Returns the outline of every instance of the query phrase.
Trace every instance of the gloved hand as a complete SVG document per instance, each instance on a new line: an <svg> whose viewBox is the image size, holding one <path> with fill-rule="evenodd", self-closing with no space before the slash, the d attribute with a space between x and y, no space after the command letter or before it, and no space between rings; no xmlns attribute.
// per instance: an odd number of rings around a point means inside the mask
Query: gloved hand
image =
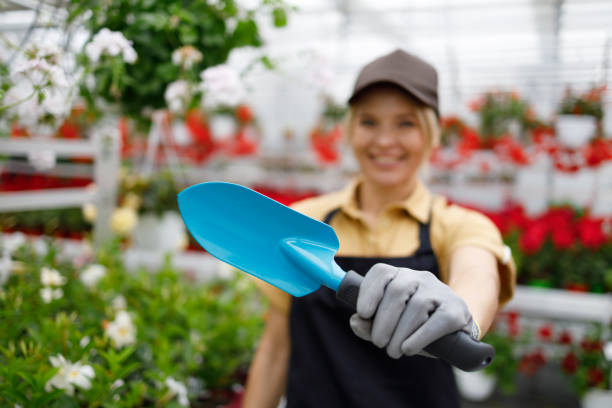
<svg viewBox="0 0 612 408"><path fill-rule="evenodd" d="M447 334L463 329L474 338L478 338L478 327L474 322L465 301L458 296L446 285L429 272L395 267L385 264L376 264L369 270L361 284L357 301L357 312L350 317L351 330L359 337L372 342L380 348L386 347L387 355L397 359L403 355L428 354L422 350L431 343Z"/></svg>

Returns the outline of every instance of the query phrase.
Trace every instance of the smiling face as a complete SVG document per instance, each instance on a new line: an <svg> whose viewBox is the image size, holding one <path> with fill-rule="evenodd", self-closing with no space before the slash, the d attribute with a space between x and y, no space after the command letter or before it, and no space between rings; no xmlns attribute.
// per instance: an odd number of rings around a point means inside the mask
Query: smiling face
<svg viewBox="0 0 612 408"><path fill-rule="evenodd" d="M359 164L364 181L379 189L386 189L409 185L413 184L416 180L418 170L426 155L428 148L424 135L418 120L417 108L414 102L401 90L392 85L380 85L366 90L352 106L353 112L350 123L350 141L355 157Z"/></svg>

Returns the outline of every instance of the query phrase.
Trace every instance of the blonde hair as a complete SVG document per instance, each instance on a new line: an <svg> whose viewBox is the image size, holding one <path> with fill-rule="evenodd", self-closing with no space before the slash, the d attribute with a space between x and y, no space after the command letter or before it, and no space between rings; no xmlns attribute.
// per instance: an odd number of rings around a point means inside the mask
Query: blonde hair
<svg viewBox="0 0 612 408"><path fill-rule="evenodd" d="M432 108L417 101L409 95L405 94L413 107L419 128L423 135L425 141L426 147L424 158L428 158L430 153L440 145L441 129L438 117L433 108ZM352 137L355 113L355 109L359 104L358 100L351 105L344 119L347 139L349 143Z"/></svg>

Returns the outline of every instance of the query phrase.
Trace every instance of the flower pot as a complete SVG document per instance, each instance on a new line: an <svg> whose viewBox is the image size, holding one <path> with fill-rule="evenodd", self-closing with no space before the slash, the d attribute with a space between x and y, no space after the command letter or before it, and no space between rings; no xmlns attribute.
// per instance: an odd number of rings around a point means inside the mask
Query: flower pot
<svg viewBox="0 0 612 408"><path fill-rule="evenodd" d="M186 230L183 222L179 214L173 211L166 211L160 216L153 214L145 214L140 217L132 233L132 239L133 245L137 248L158 251L175 251L183 249L187 242Z"/></svg>
<svg viewBox="0 0 612 408"><path fill-rule="evenodd" d="M575 149L584 145L595 135L597 124L595 117L587 115L558 115L556 123L556 132L558 139L564 146Z"/></svg>
<svg viewBox="0 0 612 408"><path fill-rule="evenodd" d="M612 407L612 390L591 390L586 393L583 397L581 403L582 408L607 408Z"/></svg>
<svg viewBox="0 0 612 408"><path fill-rule="evenodd" d="M475 402L481 402L487 400L494 392L496 384L496 380L493 376L488 375L481 371L471 372L467 372L457 369L453 369L459 392L461 396L467 400Z"/></svg>

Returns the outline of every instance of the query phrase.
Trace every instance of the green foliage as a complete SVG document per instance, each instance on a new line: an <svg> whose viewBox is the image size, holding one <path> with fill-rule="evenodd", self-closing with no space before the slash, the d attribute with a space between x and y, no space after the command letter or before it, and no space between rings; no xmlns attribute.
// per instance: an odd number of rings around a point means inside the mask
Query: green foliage
<svg viewBox="0 0 612 408"><path fill-rule="evenodd" d="M87 287L82 280L83 267L75 267L72 259L65 259L54 244L46 255L38 256L30 246L23 246L13 253L15 266L9 279L0 290L0 406L25 406L73 407L88 406L120 407L149 406L154 402L160 406L178 406L177 400L164 383L169 376L181 382L201 385L189 388L190 401L202 396L206 390L224 389L234 384L236 370L250 360L255 341L261 332L262 303L256 291L247 278L197 283L173 269L168 261L155 274L148 271L127 272L121 260L119 243L113 242L98 253L97 262L106 266L106 274L96 285ZM49 357L60 354L73 363L80 362L93 368L95 375L88 390L78 386L72 398L61 389L46 387L48 381L57 374L59 369L52 366ZM123 295L127 311L132 318L137 337L134 343L118 348L104 328L118 316L118 306L112 301ZM54 268L66 279L61 297L46 304L40 296L42 266Z"/></svg>
<svg viewBox="0 0 612 408"><path fill-rule="evenodd" d="M606 90L606 86L594 87L582 94L577 94L569 88L566 91L563 99L560 104L558 112L562 114L579 115L585 115L594 116L598 121L602 120L604 115L603 102L603 95Z"/></svg>
<svg viewBox="0 0 612 408"><path fill-rule="evenodd" d="M483 95L482 99L474 109L479 116L480 124L480 133L484 141L496 140L509 132L511 122L515 121L521 126L521 130L526 130L529 126L531 114L530 108L527 102L514 93L504 92L488 92Z"/></svg>
<svg viewBox="0 0 612 408"><path fill-rule="evenodd" d="M166 211L173 211L178 212L177 196L180 191L179 187L174 180L172 175L168 170L153 174L148 177L128 174L121 178L119 190L120 202L125 205L126 198L131 194L139 197L138 210L140 214L155 214L160 216Z"/></svg>
<svg viewBox="0 0 612 408"><path fill-rule="evenodd" d="M67 209L41 210L31 211L9 212L0 214L0 230L23 230L29 232L44 233L50 235L70 236L75 235L82 236L83 233L88 233L92 227L84 220L81 208L69 208Z"/></svg>
<svg viewBox="0 0 612 408"><path fill-rule="evenodd" d="M109 101L119 101L124 114L140 117L143 107L161 108L165 106L164 91L169 83L181 78L196 81L201 70L225 62L233 49L241 47L260 47L262 43L255 17L258 10L241 10L234 0L222 0L215 6L204 0L171 0L151 1L115 0L102 2L90 0L72 0L69 7L70 21L76 20L86 12L93 14L84 22L93 34L104 28L122 33L131 42L139 58L135 64L125 64L116 58L106 60L93 71L96 78L96 87L93 92L83 89L86 97L92 102L95 96L100 96ZM202 53L203 59L185 71L172 63L172 51L189 44ZM259 11L272 15L274 26L279 27L286 25L289 8L280 0L269 1L265 0Z"/></svg>
<svg viewBox="0 0 612 408"><path fill-rule="evenodd" d="M484 369L484 372L496 378L499 389L504 393L509 394L513 393L516 387L516 376L518 365L518 359L515 355L514 349L515 345L514 339L506 334L502 334L493 330L485 336L482 340L495 348L495 357L492 363Z"/></svg>

